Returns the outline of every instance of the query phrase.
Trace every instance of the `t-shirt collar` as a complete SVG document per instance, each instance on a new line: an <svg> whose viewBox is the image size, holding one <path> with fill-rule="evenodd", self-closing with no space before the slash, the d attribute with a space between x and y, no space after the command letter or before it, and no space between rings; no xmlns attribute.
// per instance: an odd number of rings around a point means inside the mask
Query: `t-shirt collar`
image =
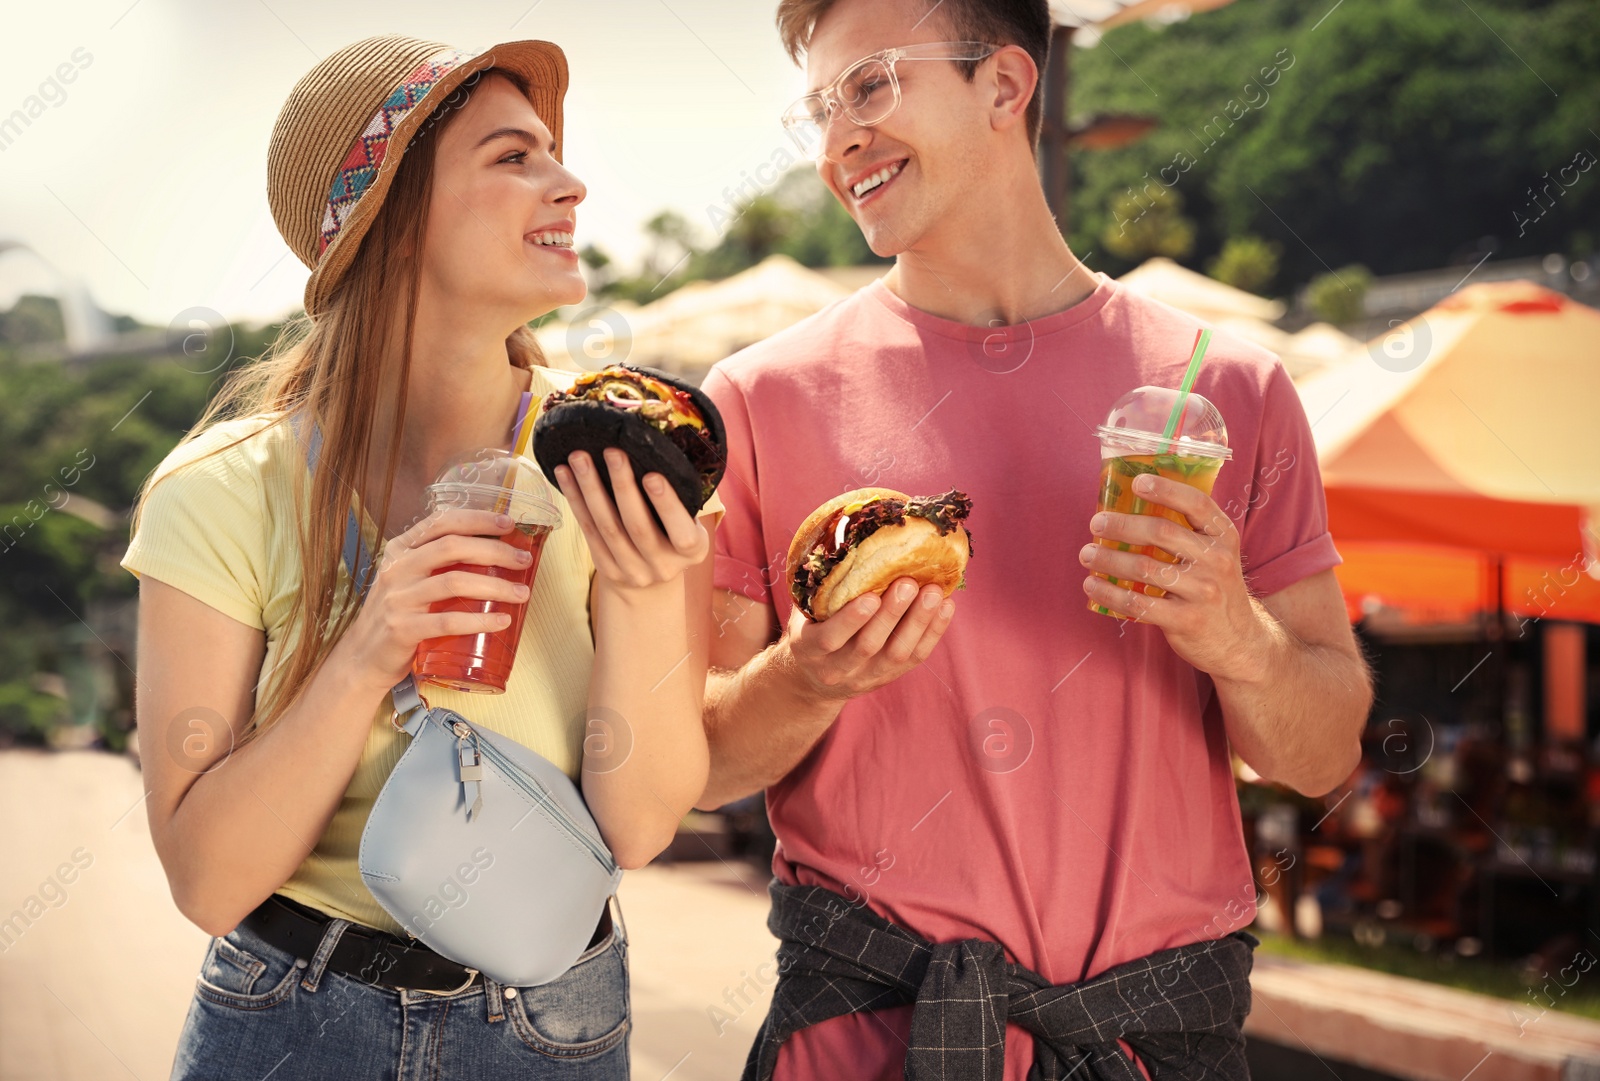
<svg viewBox="0 0 1600 1081"><path fill-rule="evenodd" d="M960 342L967 342L992 331L992 327L959 322L934 315L911 306L889 289L881 277L864 288L863 293L887 309L892 315L921 330ZM1035 339L1071 328L1095 317L1121 286L1102 272L1095 272L1096 286L1089 296L1069 308L1014 326L1019 330L1025 327Z"/></svg>

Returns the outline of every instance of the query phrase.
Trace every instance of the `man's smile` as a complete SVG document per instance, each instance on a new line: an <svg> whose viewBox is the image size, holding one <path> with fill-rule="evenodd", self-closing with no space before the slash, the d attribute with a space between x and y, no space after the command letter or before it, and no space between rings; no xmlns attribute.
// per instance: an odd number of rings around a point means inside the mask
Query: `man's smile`
<svg viewBox="0 0 1600 1081"><path fill-rule="evenodd" d="M899 159L885 163L881 163L854 175L843 187L859 206L879 196L900 174L910 159Z"/></svg>

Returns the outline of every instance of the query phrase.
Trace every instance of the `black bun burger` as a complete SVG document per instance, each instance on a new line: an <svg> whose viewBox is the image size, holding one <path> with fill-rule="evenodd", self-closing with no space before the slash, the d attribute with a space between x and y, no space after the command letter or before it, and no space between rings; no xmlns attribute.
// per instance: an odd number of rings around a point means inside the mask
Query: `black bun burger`
<svg viewBox="0 0 1600 1081"><path fill-rule="evenodd" d="M711 498L725 471L727 449L724 423L711 399L698 388L655 369L630 365L614 365L577 377L570 390L553 392L544 398L532 435L534 457L547 478L556 485L555 465L566 463L573 451L588 451L608 494L615 498L602 451L611 446L627 452L637 479L653 471L661 474L671 485L691 517ZM659 524L660 520L647 496L646 503Z"/></svg>

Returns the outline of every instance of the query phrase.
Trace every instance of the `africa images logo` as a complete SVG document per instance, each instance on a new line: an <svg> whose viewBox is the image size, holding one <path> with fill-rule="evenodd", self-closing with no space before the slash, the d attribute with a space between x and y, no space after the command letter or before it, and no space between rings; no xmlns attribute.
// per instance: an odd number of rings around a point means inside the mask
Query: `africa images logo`
<svg viewBox="0 0 1600 1081"><path fill-rule="evenodd" d="M76 81L80 71L89 67L95 58L85 47L80 46L71 53L68 62L63 62L39 85L34 93L27 95L19 106L0 118L0 152L7 151L20 135L45 113L46 108L59 108L68 99L67 85Z"/></svg>

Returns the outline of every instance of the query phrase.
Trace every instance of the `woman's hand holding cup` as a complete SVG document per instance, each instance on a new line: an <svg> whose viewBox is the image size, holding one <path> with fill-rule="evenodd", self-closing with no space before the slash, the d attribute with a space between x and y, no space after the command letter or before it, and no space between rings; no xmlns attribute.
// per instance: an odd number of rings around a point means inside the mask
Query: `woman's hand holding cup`
<svg viewBox="0 0 1600 1081"><path fill-rule="evenodd" d="M486 510L450 508L436 510L385 544L373 582L354 622L335 648L344 649L351 663L386 689L410 674L419 643L431 638L505 631L511 617L503 613L433 612L430 605L453 597L520 604L528 599L527 587L475 571L457 570L436 574L440 568L460 563L521 570L529 563L529 554L498 538L514 529L511 517Z"/></svg>

